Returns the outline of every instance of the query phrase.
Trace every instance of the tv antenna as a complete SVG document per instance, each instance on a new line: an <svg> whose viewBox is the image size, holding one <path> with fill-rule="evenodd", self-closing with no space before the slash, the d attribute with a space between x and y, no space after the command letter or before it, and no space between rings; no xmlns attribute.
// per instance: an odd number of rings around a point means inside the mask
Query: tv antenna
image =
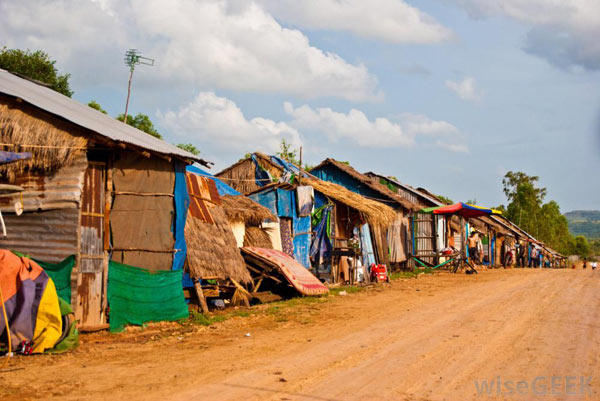
<svg viewBox="0 0 600 401"><path fill-rule="evenodd" d="M125 65L129 66L130 70L130 74L129 78L126 104L124 117L123 122L126 123L128 114L128 107L130 96L132 79L134 71L136 65L143 65L154 66L154 60L146 57L141 56L141 52L136 49L130 49L125 52L124 61Z"/></svg>

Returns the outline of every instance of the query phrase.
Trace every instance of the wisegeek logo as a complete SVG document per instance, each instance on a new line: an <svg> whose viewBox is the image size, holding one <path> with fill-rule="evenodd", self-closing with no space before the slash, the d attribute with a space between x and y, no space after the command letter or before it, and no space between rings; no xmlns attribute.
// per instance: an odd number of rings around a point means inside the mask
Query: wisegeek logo
<svg viewBox="0 0 600 401"><path fill-rule="evenodd" d="M571 396L592 395L592 389L591 385L593 377L589 376L540 376L536 377L532 380L503 380L499 375L495 379L489 380L474 381L475 388L478 396L493 396L530 395Z"/></svg>

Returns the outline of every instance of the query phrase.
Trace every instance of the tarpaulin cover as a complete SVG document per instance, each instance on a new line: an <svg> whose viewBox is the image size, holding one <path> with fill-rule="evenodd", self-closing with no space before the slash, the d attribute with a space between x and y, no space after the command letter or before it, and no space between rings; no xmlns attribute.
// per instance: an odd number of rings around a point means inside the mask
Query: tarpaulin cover
<svg viewBox="0 0 600 401"><path fill-rule="evenodd" d="M218 178L198 167L193 165L190 165L185 168L187 172L195 174L209 178L215 182L219 195L223 196L228 195L235 196L242 195L241 193L230 186Z"/></svg>
<svg viewBox="0 0 600 401"><path fill-rule="evenodd" d="M290 191L282 189L277 189L277 215L280 217L288 217L292 218L296 216L296 200L294 191Z"/></svg>
<svg viewBox="0 0 600 401"><path fill-rule="evenodd" d="M298 186L296 189L297 194L298 216L303 217L309 216L312 214L314 202L314 188L311 186Z"/></svg>
<svg viewBox="0 0 600 401"><path fill-rule="evenodd" d="M423 209L420 211L424 213L443 214L456 214L466 218L473 218L493 214L501 214L501 212L494 209L486 208L461 202L455 204L446 206L436 207L432 207Z"/></svg>
<svg viewBox="0 0 600 401"><path fill-rule="evenodd" d="M9 322L13 351L21 341L33 342L32 352L40 353L54 346L61 336L62 332L62 324L59 301L53 281L37 263L27 257L20 257L7 250L0 250L0 285ZM6 323L4 319L0 319L0 335L5 335Z"/></svg>
<svg viewBox="0 0 600 401"><path fill-rule="evenodd" d="M187 247L185 239L185 226L190 200L187 189L186 178L186 166L181 162L176 161L174 165L175 171L175 180L174 197L175 215L173 221L172 230L175 240L174 246L176 251L173 258L172 270L182 270L186 259Z"/></svg>
<svg viewBox="0 0 600 401"><path fill-rule="evenodd" d="M274 268L278 269L290 284L302 295L319 295L327 293L328 289L308 270L297 261L286 254L278 250L253 247L245 247L241 248L243 255L249 255Z"/></svg>
<svg viewBox="0 0 600 401"><path fill-rule="evenodd" d="M14 162L20 160L24 160L29 159L32 157L31 153L27 152L18 152L0 151L0 164L6 164Z"/></svg>
<svg viewBox="0 0 600 401"><path fill-rule="evenodd" d="M55 264L45 262L33 259L42 267L53 281L55 285L58 297L70 304L71 302L71 275L75 262L75 255L71 255L60 262Z"/></svg>
<svg viewBox="0 0 600 401"><path fill-rule="evenodd" d="M255 166L255 176L256 184L261 187L264 186L268 184L272 181L270 173L266 170L261 167L259 162L254 154L252 154L251 159Z"/></svg>
<svg viewBox="0 0 600 401"><path fill-rule="evenodd" d="M108 299L110 311L110 331L121 331L128 324L140 325L152 321L176 320L188 317L188 310L185 300L181 283L182 277L181 271L151 271L110 261L108 279Z"/></svg>
<svg viewBox="0 0 600 401"><path fill-rule="evenodd" d="M330 223L330 213L333 206L326 206L319 210L320 220L315 226L315 235L312 241L310 252L310 259L318 266L328 262L331 258L332 245L329 236L328 230Z"/></svg>
<svg viewBox="0 0 600 401"><path fill-rule="evenodd" d="M310 259L311 228L311 219L310 215L305 217L297 217L293 219L293 232L294 237L293 241L294 249L294 258L307 268L311 268Z"/></svg>
<svg viewBox="0 0 600 401"><path fill-rule="evenodd" d="M272 189L267 191L263 191L249 195L249 198L263 206L269 209L274 215L278 215L276 189Z"/></svg>
<svg viewBox="0 0 600 401"><path fill-rule="evenodd" d="M158 158L149 158L133 153L122 153L120 158L114 162L113 179L115 195L110 217L112 240L114 250L112 259L118 262L154 270L171 270L173 266L173 255L175 240L172 230L174 211L175 170L172 163Z"/></svg>

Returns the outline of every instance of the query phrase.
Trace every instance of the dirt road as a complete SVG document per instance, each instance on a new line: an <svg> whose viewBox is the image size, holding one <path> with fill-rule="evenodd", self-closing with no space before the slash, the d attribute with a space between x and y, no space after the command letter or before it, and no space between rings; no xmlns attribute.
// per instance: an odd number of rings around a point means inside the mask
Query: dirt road
<svg viewBox="0 0 600 401"><path fill-rule="evenodd" d="M513 269L505 271L484 271L476 276L441 274L397 281L388 287L286 307L263 306L259 313L245 314L209 327L181 327L176 324L160 325L120 335L98 334L84 336L82 346L70 355L17 358L10 365L22 369L0 374L0 399L173 400L387 400L549 400L600 400L600 271L566 270ZM489 388L492 381L501 383L500 390Z"/></svg>

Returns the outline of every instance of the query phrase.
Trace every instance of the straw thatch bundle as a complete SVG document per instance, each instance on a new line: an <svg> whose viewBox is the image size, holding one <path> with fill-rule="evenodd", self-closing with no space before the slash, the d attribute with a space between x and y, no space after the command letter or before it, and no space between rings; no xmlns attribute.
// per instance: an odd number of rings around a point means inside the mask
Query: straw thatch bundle
<svg viewBox="0 0 600 401"><path fill-rule="evenodd" d="M226 195L221 197L222 205L224 211L230 223L243 223L247 226L259 226L266 220L276 221L276 217L265 207L250 199L244 196L236 196Z"/></svg>
<svg viewBox="0 0 600 401"><path fill-rule="evenodd" d="M224 211L220 206L212 206L209 210L215 222L214 225L188 215L185 227L185 237L187 245L187 267L191 276L195 278L217 277L223 279L231 278L242 283L247 283L251 281L251 277L246 267L237 245L236 241Z"/></svg>
<svg viewBox="0 0 600 401"><path fill-rule="evenodd" d="M0 97L0 144L0 149L13 152L32 152L32 159L23 160L0 167L0 176L4 177L10 182L14 181L16 176L26 173L34 174L39 173L48 174L73 162L77 155L86 150L88 142L82 129L45 113L36 110L25 104L19 104L14 100L4 97Z"/></svg>
<svg viewBox="0 0 600 401"><path fill-rule="evenodd" d="M274 249L267 229L259 227L247 227L245 231L244 239L243 243L244 247L252 246L261 248Z"/></svg>
<svg viewBox="0 0 600 401"><path fill-rule="evenodd" d="M347 164L339 162L333 159L328 158L311 170L311 171L327 165L331 165L349 175L365 186L378 193L379 193L382 199L395 203L410 211L417 211L421 209L420 206L404 198L399 194L392 191L387 187L372 179L372 178L360 173Z"/></svg>
<svg viewBox="0 0 600 401"><path fill-rule="evenodd" d="M371 225L385 227L390 225L396 218L396 212L388 206L382 203L368 199L341 186L331 182L310 178L305 178L301 180L303 185L310 185L316 190L338 202L345 204L358 211L364 216L366 221Z"/></svg>
<svg viewBox="0 0 600 401"><path fill-rule="evenodd" d="M247 194L261 188L261 187L256 184L255 177L255 165L251 158L245 158L214 175L223 180L229 185L238 191L244 194ZM271 174L272 178L279 178L283 172L282 168L272 162L268 156L258 152L253 153L257 159L260 166Z"/></svg>

